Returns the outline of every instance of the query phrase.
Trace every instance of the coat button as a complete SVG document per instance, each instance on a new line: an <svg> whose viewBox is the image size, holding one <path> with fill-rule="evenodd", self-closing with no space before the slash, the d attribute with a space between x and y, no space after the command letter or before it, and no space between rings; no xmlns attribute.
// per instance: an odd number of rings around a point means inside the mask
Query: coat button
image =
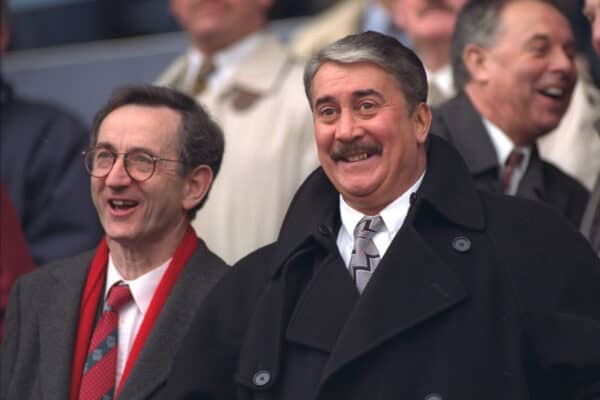
<svg viewBox="0 0 600 400"><path fill-rule="evenodd" d="M269 383L271 379L271 376L269 372L265 370L261 370L257 372L256 372L253 377L253 383L257 386L261 387Z"/></svg>
<svg viewBox="0 0 600 400"><path fill-rule="evenodd" d="M462 236L458 236L453 239L452 246L457 252L464 253L470 250L471 248L471 240L466 237Z"/></svg>
<svg viewBox="0 0 600 400"><path fill-rule="evenodd" d="M325 236L329 236L330 234L330 230L327 225L323 224L320 224L318 227L318 231L321 235Z"/></svg>
<svg viewBox="0 0 600 400"><path fill-rule="evenodd" d="M442 396L438 394L434 393L432 393L425 396L424 400L443 400Z"/></svg>

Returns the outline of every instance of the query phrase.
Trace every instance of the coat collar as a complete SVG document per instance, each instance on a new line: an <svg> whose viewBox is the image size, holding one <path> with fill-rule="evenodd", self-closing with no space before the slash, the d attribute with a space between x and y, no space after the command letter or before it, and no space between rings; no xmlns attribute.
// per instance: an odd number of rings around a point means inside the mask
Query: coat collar
<svg viewBox="0 0 600 400"><path fill-rule="evenodd" d="M498 170L498 165L497 156L492 142L482 121L481 116L476 110L465 92L462 91L453 98L434 111L434 113L438 113L448 127L449 140L462 156L468 168L472 175L478 175L491 170Z"/></svg>
<svg viewBox="0 0 600 400"><path fill-rule="evenodd" d="M219 99L229 94L233 91L242 91L259 96L265 93L273 91L280 83L291 63L291 58L275 36L268 31L264 31L259 44L238 66L230 78L213 93L206 93L211 98ZM188 65L188 57L186 53L174 61L157 81L158 84L173 87L181 90L182 80ZM271 72L265 75L265 71Z"/></svg>
<svg viewBox="0 0 600 400"><path fill-rule="evenodd" d="M427 170L415 201L409 212L409 217L417 218L426 203L456 225L473 230L484 230L485 220L481 203L468 171L458 153L443 140L430 134L427 155ZM304 182L294 197L283 222L274 256L272 273L276 273L288 257L310 237L321 237L325 234L335 236L340 226L338 207L339 195L321 168L317 168Z"/></svg>
<svg viewBox="0 0 600 400"><path fill-rule="evenodd" d="M472 176L485 188L492 191L500 192L500 184L497 178L499 171L498 157L493 144L479 114L464 91L462 91L453 98L434 111L443 121L448 128L448 139L458 151L463 158ZM517 194L518 196L535 200L543 200L544 184L543 171L544 167L543 162L540 158L536 145L534 143L527 171L521 181ZM489 173L493 178L485 186L484 179L477 178Z"/></svg>
<svg viewBox="0 0 600 400"><path fill-rule="evenodd" d="M121 392L120 397L134 400L151 398L153 393L163 385L169 373L173 359L198 306L211 287L220 277L225 270L224 263L208 250L205 244L200 240L197 249L187 263L171 292L169 297L130 375ZM40 313L40 348L45 350L41 353L40 366L42 387L48 388L48 396L43 400L58 400L68 398L71 372L73 348L78 320L81 293L84 286L94 252L92 251L68 260L59 268L47 267L55 279L56 287L48 292L61 294L52 297L45 312ZM56 394L56 397L50 397L50 393Z"/></svg>

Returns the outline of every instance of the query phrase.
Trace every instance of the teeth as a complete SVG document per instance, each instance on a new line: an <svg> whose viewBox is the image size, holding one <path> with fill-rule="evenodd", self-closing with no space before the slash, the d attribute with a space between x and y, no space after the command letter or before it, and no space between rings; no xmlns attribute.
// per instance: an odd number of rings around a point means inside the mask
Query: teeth
<svg viewBox="0 0 600 400"><path fill-rule="evenodd" d="M355 155L354 155L347 157L348 162L352 162L364 160L368 158L368 157L367 153L363 153Z"/></svg>
<svg viewBox="0 0 600 400"><path fill-rule="evenodd" d="M131 207L136 205L137 204L135 201L123 200L110 200L111 204L116 207Z"/></svg>
<svg viewBox="0 0 600 400"><path fill-rule="evenodd" d="M561 89L556 87L552 87L544 90L542 91L546 94L555 97L559 97L563 95L564 93L565 92Z"/></svg>

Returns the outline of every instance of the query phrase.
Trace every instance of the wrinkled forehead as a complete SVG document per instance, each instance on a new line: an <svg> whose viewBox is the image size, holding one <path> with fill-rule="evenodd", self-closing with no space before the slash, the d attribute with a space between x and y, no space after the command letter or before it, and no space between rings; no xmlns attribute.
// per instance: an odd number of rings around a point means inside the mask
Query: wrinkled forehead
<svg viewBox="0 0 600 400"><path fill-rule="evenodd" d="M181 117L176 111L164 106L126 105L115 109L106 116L99 127L96 144L107 144L119 151L125 151L135 148L143 148L159 153L175 150L179 145L179 128Z"/></svg>

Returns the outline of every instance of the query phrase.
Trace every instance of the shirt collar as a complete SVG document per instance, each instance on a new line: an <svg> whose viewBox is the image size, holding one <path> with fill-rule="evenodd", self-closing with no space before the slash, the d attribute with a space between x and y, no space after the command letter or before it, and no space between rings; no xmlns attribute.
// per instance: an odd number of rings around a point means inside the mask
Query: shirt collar
<svg viewBox="0 0 600 400"><path fill-rule="evenodd" d="M264 32L258 31L238 41L213 55L213 62L216 67L215 71L209 78L208 86L212 86L219 82L224 81L230 77L237 66L250 54L258 47L264 36ZM188 53L188 66L185 78L186 82L194 80L204 60L204 55L193 47Z"/></svg>
<svg viewBox="0 0 600 400"><path fill-rule="evenodd" d="M425 172L424 172L413 185L399 197L389 204L378 214L382 217L386 231L390 240L394 237L401 227L408 213L410 205L410 198L412 194L417 192L422 182ZM361 219L365 215L348 205L340 194L339 199L339 208L342 227L349 236L353 237L355 227Z"/></svg>
<svg viewBox="0 0 600 400"><path fill-rule="evenodd" d="M146 273L133 280L125 280L117 270L111 255L109 255L106 284L104 295L105 300L109 290L115 283L121 281L128 285L131 291L134 302L142 314L145 314L152 300L154 293L164 274L171 260L167 260L166 262Z"/></svg>
<svg viewBox="0 0 600 400"><path fill-rule="evenodd" d="M488 133L496 152L498 159L498 164L503 167L504 166L509 155L513 149L518 148L524 155L524 159L521 165L522 165L525 170L531 155L531 146L521 146L519 147L515 146L511 139L497 126L487 119L482 117L483 123Z"/></svg>
<svg viewBox="0 0 600 400"><path fill-rule="evenodd" d="M433 72L427 69L426 68L426 73L429 81L434 82L437 86L443 93L443 94L449 98L455 94L455 89L453 85L452 68L450 64L448 64Z"/></svg>

